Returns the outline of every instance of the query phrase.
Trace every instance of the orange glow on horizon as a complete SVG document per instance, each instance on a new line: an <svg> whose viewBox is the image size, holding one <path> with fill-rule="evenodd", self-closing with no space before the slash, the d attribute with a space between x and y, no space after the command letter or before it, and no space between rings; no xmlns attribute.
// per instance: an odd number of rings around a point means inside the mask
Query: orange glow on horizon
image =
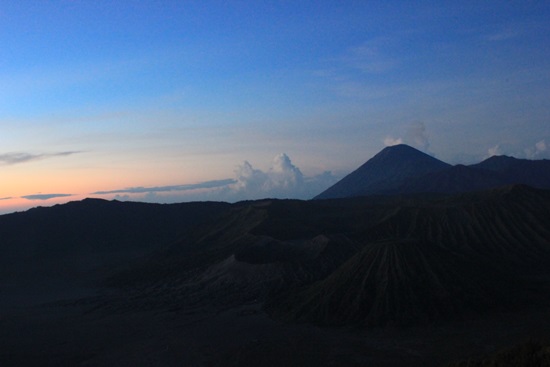
<svg viewBox="0 0 550 367"><path fill-rule="evenodd" d="M20 197L15 197L7 199L0 200L0 215L5 214L16 212L25 211L32 208L42 206L47 207L72 201L81 200L85 198L80 195L77 196L71 196L48 199L49 200L31 200Z"/></svg>
<svg viewBox="0 0 550 367"><path fill-rule="evenodd" d="M113 191L136 187L156 187L195 184L211 180L231 178L232 175L208 177L205 172L181 169L177 167L170 167L166 164L156 167L128 168L124 169L103 167L91 169L55 170L48 170L42 167L32 170L24 170L17 167L9 167L4 176L4 181L0 189L0 214L25 210L38 206L49 206L70 201L81 200L87 197L96 197L111 200L116 197L116 193L102 195L93 193L101 191ZM45 200L29 200L22 197L32 195L48 195L51 194L63 194L71 196L56 197ZM139 201L143 199L144 194L139 195L135 194L120 193L121 196L126 196L133 200ZM160 198L163 194L158 194Z"/></svg>

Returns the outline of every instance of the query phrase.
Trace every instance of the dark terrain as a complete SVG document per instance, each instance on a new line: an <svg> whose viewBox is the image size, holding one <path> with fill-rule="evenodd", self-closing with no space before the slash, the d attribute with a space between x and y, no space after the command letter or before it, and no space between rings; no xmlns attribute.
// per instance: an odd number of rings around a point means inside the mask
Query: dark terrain
<svg viewBox="0 0 550 367"><path fill-rule="evenodd" d="M514 184L479 191L454 193L424 192L305 201L291 200L265 200L235 203L141 204L92 199L0 216L0 366L428 366L486 366L480 361L529 360L534 352L541 361L548 356L546 344L537 342L550 338L550 191ZM444 170L464 168L435 164ZM478 169L490 170L494 161ZM434 162L424 157L427 167Z"/></svg>

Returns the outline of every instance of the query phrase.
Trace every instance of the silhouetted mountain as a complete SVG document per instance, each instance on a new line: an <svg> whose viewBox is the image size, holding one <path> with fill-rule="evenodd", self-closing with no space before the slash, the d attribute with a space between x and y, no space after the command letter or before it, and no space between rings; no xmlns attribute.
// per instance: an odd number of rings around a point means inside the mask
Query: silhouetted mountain
<svg viewBox="0 0 550 367"><path fill-rule="evenodd" d="M450 167L450 165L434 158L418 150L407 145L403 144L385 148L380 152L356 170L316 197L314 199L342 198L346 197L363 196L375 194L387 194L398 193L405 180L425 174L440 171Z"/></svg>
<svg viewBox="0 0 550 367"><path fill-rule="evenodd" d="M86 199L81 201L58 205L48 208L40 207L21 212L0 216L0 282L9 278L18 280L48 277L52 276L60 279L73 277L78 274L89 275L94 271L105 271L115 264L125 263L163 247L178 239L191 227L212 218L230 205L226 203L192 203L164 205L129 202L108 201L99 199Z"/></svg>
<svg viewBox="0 0 550 367"><path fill-rule="evenodd" d="M497 173L503 183L510 184L520 183L539 188L550 188L550 160L534 160L518 159L513 157L503 156L493 156L480 163L470 166L474 168L479 168Z"/></svg>
<svg viewBox="0 0 550 367"><path fill-rule="evenodd" d="M468 166L460 165L452 166L440 161L406 145L399 145L386 148L356 170L319 195L314 199L323 199L377 195L388 195L422 193L456 193L490 189L495 187L513 184L524 184L539 188L550 189L550 161L546 160L534 161L503 156L494 156L478 164Z"/></svg>
<svg viewBox="0 0 550 367"><path fill-rule="evenodd" d="M412 177L402 183L396 191L401 194L406 193L457 193L484 190L506 185L509 182L503 180L499 175L491 171L480 168L462 165L456 165L440 171L430 173L423 175Z"/></svg>

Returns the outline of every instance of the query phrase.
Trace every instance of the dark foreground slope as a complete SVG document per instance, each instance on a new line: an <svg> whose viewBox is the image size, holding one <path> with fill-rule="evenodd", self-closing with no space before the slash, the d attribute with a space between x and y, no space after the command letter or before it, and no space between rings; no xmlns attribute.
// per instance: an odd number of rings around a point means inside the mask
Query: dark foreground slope
<svg viewBox="0 0 550 367"><path fill-rule="evenodd" d="M300 320L332 325L399 325L439 320L462 319L493 312L523 308L542 302L548 289L550 254L550 205L548 192L540 192L527 187L513 186L479 194L468 194L431 201L413 202L399 206L381 222L355 236L363 239L364 247L328 277L293 294L274 312L290 320Z"/></svg>
<svg viewBox="0 0 550 367"><path fill-rule="evenodd" d="M0 216L0 290L1 294L16 293L25 298L31 299L42 295L49 299L55 299L53 288L60 289L74 287L93 287L96 281L114 273L118 267L127 265L134 260L152 252L157 251L179 239L192 227L216 217L230 205L225 203L194 203L165 205L87 199L79 202L73 202L48 208L36 208L28 211ZM2 297L0 303L7 302L8 297Z"/></svg>
<svg viewBox="0 0 550 367"><path fill-rule="evenodd" d="M511 186L486 192L428 199L416 197L304 202L294 201L268 201L236 205L217 221L198 228L182 241L138 265L110 279L109 284L115 288L140 289L139 295L149 307L182 308L193 306L227 307L249 302L267 302L269 312L288 321L305 321L322 325L354 325L373 326L423 324L435 321L466 319L473 316L530 307L533 300L544 300L550 275L550 193L523 186Z"/></svg>
<svg viewBox="0 0 550 367"><path fill-rule="evenodd" d="M58 256L83 242L100 253L122 257L127 250L129 261L109 264L109 271L98 272L86 281L91 292L84 294L67 293L46 304L43 298L22 307L9 307L7 287L1 288L3 299L0 322L0 366L68 365L73 366L237 366L241 365L398 366L437 366L474 357L523 341L528 336L544 337L550 328L550 191L515 185L488 191L454 195L422 195L305 201L287 200L266 200L231 204L201 203L181 207L176 221L151 206L152 212L122 203L93 202L108 209L99 217L77 210L69 216L87 218L93 227L57 214L67 208L87 207L87 202L40 210L54 213L38 233L47 233L52 241L37 242L41 235L15 235L5 227L0 229L10 240L2 243L2 251L12 251L22 244L40 243L56 247ZM12 287L38 278L37 272L12 256L12 268L28 272L27 280L19 284L19 277L9 277ZM63 228L69 219L80 229L65 239L52 228ZM70 282L88 273L71 271ZM129 235L130 239L114 251L112 246ZM142 252L138 257L131 246L134 241ZM149 223L158 227L153 231L142 230ZM174 227L162 227L161 223L180 223ZM49 289L49 277L41 284ZM64 278L61 270L56 281Z"/></svg>
<svg viewBox="0 0 550 367"><path fill-rule="evenodd" d="M532 340L514 346L498 352L490 356L485 356L482 358L464 361L451 364L447 367L482 367L489 366L510 367L525 366L550 367L550 342L546 341Z"/></svg>

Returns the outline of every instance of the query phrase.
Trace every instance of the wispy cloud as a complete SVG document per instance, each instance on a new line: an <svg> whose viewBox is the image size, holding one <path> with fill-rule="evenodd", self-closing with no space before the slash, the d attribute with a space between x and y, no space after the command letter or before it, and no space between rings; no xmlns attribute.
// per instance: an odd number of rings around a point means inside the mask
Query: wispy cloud
<svg viewBox="0 0 550 367"><path fill-rule="evenodd" d="M7 165L11 165L23 163L45 159L50 158L66 156L76 154L82 152L76 151L68 151L64 152L49 153L35 154L23 152L19 152L9 153L0 154L0 164Z"/></svg>
<svg viewBox="0 0 550 367"><path fill-rule="evenodd" d="M507 40L518 37L521 33L519 30L509 29L500 31L488 34L482 37L485 41L494 42L506 41Z"/></svg>
<svg viewBox="0 0 550 367"><path fill-rule="evenodd" d="M541 158L541 154L542 156L548 149L547 145L545 140L543 139L535 144L533 147L530 147L524 150L524 151L526 158L530 159L534 159Z"/></svg>
<svg viewBox="0 0 550 367"><path fill-rule="evenodd" d="M310 199L323 191L339 180L329 170L318 175L308 177L304 176L300 169L292 163L291 159L284 152L274 157L269 169L265 171L254 167L246 160L234 170L235 178L210 181L194 184L153 187L133 187L129 188L95 192L91 195L115 195L113 199L122 200L133 200L151 202L166 202L200 201L207 200L234 202L244 200L251 200L267 198L279 198Z"/></svg>
<svg viewBox="0 0 550 367"><path fill-rule="evenodd" d="M236 183L237 181L233 179L225 179L221 180L213 180L195 184L177 185L166 186L150 187L132 187L123 189L119 189L106 191L100 191L91 193L95 195L118 194L130 194L153 193L157 193L179 191L183 191L205 189L210 189L219 187L223 187L228 185Z"/></svg>
<svg viewBox="0 0 550 367"><path fill-rule="evenodd" d="M333 84L333 87L337 93L348 97L352 96L368 94L369 98L373 98L385 97L396 92L385 83L384 90L381 90L381 86L370 83L365 83L365 78L377 75L387 74L401 67L402 63L393 50L397 41L389 37L382 37L373 39L348 47L339 54L324 60L324 65L312 71L312 75Z"/></svg>
<svg viewBox="0 0 550 367"><path fill-rule="evenodd" d="M391 146L405 143L412 146L425 152L429 152L430 143L429 139L429 135L425 126L424 122L413 122L408 126L404 137L395 138L391 136L387 136L383 141L385 146Z"/></svg>
<svg viewBox="0 0 550 367"><path fill-rule="evenodd" d="M38 200L43 201L55 198L72 196L72 194L35 194L33 195L29 195L21 196L21 198L22 198L33 201Z"/></svg>
<svg viewBox="0 0 550 367"><path fill-rule="evenodd" d="M350 67L361 71L365 73L374 73L376 74L385 72L395 68L398 64L396 60L390 57L382 50L389 40L385 39L377 39L349 49L347 53L343 58L343 61Z"/></svg>
<svg viewBox="0 0 550 367"><path fill-rule="evenodd" d="M0 198L0 201L5 200L9 200L14 198L12 197L2 197L4 198Z"/></svg>
<svg viewBox="0 0 550 367"><path fill-rule="evenodd" d="M394 138L390 136L386 136L388 137L384 138L383 142L385 146L393 146L401 144L403 144L403 139L401 138Z"/></svg>
<svg viewBox="0 0 550 367"><path fill-rule="evenodd" d="M496 145L488 149L487 153L488 157L498 156L503 154L501 148L499 144Z"/></svg>

